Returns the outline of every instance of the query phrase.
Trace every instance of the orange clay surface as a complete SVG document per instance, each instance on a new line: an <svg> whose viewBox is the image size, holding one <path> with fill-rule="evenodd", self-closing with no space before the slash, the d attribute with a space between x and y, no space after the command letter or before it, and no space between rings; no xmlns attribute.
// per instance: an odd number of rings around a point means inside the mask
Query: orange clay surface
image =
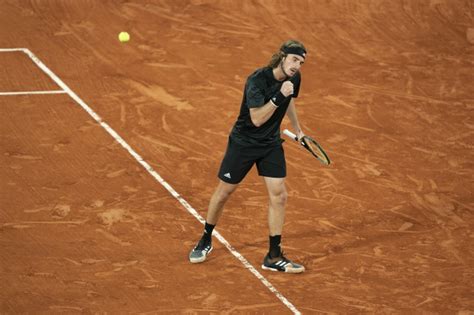
<svg viewBox="0 0 474 315"><path fill-rule="evenodd" d="M292 37L303 41L309 55L302 69L302 89L296 104L303 131L319 140L334 162L330 167L323 166L294 143L286 142L288 204L282 246L290 258L307 266L305 274L291 275L260 271L301 313L430 313L467 314L474 311L474 196L474 87L473 46L466 35L473 26L473 2L460 0L392 1L52 1L0 0L0 48L28 48L98 114L203 216L217 181L216 174L226 146L228 133L237 116L246 77L256 68L265 65L282 42ZM0 96L0 313L292 313L287 307L215 239L213 252L205 264L191 265L186 257L202 232L202 225L67 94ZM263 181L253 169L228 203L217 229L258 271L268 245L267 196ZM0 54L0 92L60 90L23 52L4 52ZM120 31L129 31L132 40L124 45L116 38Z"/></svg>

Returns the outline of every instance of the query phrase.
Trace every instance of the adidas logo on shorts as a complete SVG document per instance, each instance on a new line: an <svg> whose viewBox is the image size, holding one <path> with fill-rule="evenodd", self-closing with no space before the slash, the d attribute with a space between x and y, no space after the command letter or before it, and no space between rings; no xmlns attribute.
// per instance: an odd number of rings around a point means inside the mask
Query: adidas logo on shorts
<svg viewBox="0 0 474 315"><path fill-rule="evenodd" d="M225 173L223 176L227 178L231 179L231 177L230 173Z"/></svg>

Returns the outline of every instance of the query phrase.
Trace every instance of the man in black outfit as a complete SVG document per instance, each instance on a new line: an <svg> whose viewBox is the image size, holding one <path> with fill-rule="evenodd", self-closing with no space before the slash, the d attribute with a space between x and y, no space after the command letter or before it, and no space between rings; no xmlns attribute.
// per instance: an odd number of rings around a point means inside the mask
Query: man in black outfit
<svg viewBox="0 0 474 315"><path fill-rule="evenodd" d="M299 139L304 136L298 121L294 100L298 95L301 81L300 68L306 59L306 50L302 43L294 40L289 40L282 45L277 53L273 55L268 66L258 69L248 77L245 88L239 116L230 134L227 149L218 174L220 181L210 201L203 236L190 253L189 258L191 263L199 263L205 261L208 255L212 250L212 232L222 212L225 203L255 163L259 174L263 177L269 194L269 215L270 249L263 262L262 269L292 273L300 273L305 270L304 266L295 263L285 257L280 247L287 193L285 187L286 167L285 158L280 135L280 127L283 117L287 115Z"/></svg>

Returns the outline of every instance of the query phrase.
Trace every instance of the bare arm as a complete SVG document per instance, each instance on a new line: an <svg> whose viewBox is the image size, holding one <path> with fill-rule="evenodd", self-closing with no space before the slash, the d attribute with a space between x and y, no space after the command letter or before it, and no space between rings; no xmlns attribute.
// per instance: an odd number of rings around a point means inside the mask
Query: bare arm
<svg viewBox="0 0 474 315"><path fill-rule="evenodd" d="M263 106L256 108L250 108L250 115L252 123L257 127L259 127L265 123L270 118L277 108L273 103L271 100L268 102Z"/></svg>
<svg viewBox="0 0 474 315"><path fill-rule="evenodd" d="M293 128L299 139L304 136L304 134L300 126L299 121L297 116L296 107L294 101L294 99L292 98L288 107L286 114L290 121Z"/></svg>
<svg viewBox="0 0 474 315"><path fill-rule="evenodd" d="M262 106L257 108L250 108L250 117L252 122L256 127L260 127L267 121L268 121L278 107L278 101L271 100ZM283 99L294 93L293 92L293 83L290 81L285 81L282 85L279 93Z"/></svg>

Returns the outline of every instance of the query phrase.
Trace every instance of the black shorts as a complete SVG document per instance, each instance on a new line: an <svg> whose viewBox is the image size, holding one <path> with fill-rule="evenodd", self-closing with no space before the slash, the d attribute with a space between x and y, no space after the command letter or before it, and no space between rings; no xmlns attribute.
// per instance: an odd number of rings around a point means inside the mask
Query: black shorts
<svg viewBox="0 0 474 315"><path fill-rule="evenodd" d="M286 178L286 164L283 147L281 143L273 146L262 147L245 145L238 143L230 137L229 137L227 149L219 170L218 177L224 182L232 184L237 184L241 182L253 166L255 164L257 165L258 173L261 176L279 178Z"/></svg>

